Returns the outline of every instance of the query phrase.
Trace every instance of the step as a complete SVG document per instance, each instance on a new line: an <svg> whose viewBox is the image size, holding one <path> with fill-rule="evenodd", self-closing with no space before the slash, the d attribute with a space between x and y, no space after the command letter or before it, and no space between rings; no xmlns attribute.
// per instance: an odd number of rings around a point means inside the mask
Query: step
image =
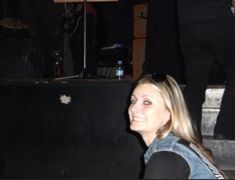
<svg viewBox="0 0 235 180"><path fill-rule="evenodd" d="M216 119L220 110L220 107L222 98L224 91L224 86L222 85L220 86L209 86L206 91L205 93L206 95L205 101L202 106L202 122L201 127L202 135L207 136L213 136L214 133L213 133L216 122Z"/></svg>
<svg viewBox="0 0 235 180"><path fill-rule="evenodd" d="M205 93L206 96L205 101L202 106L202 122L201 127L203 138L203 145L211 150L218 164L219 168L223 170L227 175L230 178L235 178L235 141L231 140L222 140L214 139L213 137L214 133L214 129L216 122L216 120L220 110L221 102L223 96L224 90L224 85L220 85L222 86L208 86L208 87Z"/></svg>
<svg viewBox="0 0 235 180"><path fill-rule="evenodd" d="M222 140L214 139L211 137L204 137L203 140L203 145L211 150L213 154L214 155L219 167L224 170L226 170L235 171L235 141L233 140Z"/></svg>
<svg viewBox="0 0 235 180"><path fill-rule="evenodd" d="M222 98L224 91L224 86L222 85L220 86L208 86L208 87L205 93L206 93L206 96L205 101L202 106L203 108L208 109L216 109L220 108Z"/></svg>
<svg viewBox="0 0 235 180"><path fill-rule="evenodd" d="M219 111L219 109L203 109L202 112L202 117L201 128L201 132L203 136L213 136L214 134L214 128L216 123L216 119L218 115Z"/></svg>

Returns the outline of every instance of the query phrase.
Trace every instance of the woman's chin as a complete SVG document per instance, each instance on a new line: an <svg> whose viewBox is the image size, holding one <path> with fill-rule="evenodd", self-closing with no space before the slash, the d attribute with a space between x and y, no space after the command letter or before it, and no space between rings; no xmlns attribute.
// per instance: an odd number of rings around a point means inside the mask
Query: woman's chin
<svg viewBox="0 0 235 180"><path fill-rule="evenodd" d="M140 125L135 123L132 123L130 126L130 128L131 130L136 132L139 133L143 131L143 126Z"/></svg>

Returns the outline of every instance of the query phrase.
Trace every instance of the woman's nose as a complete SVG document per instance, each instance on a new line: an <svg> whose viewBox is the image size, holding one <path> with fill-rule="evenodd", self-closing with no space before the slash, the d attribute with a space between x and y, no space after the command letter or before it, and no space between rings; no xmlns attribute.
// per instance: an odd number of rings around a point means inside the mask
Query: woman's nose
<svg viewBox="0 0 235 180"><path fill-rule="evenodd" d="M137 103L133 104L132 103L131 110L133 112L139 112L141 109L140 105Z"/></svg>

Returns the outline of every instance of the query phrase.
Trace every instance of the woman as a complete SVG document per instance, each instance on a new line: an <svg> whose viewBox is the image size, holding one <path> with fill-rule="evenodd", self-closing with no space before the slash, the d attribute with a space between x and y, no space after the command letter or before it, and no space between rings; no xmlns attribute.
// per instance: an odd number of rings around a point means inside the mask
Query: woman
<svg viewBox="0 0 235 180"><path fill-rule="evenodd" d="M195 134L188 111L179 86L175 80L170 75L158 74L149 74L145 75L137 81L131 96L131 102L128 110L130 122L130 129L140 134L143 140L148 148L144 156L146 167L145 166L144 178L149 179L157 179L166 178L183 179L187 178L192 179L224 179L223 175L215 166L211 154L204 148Z"/></svg>

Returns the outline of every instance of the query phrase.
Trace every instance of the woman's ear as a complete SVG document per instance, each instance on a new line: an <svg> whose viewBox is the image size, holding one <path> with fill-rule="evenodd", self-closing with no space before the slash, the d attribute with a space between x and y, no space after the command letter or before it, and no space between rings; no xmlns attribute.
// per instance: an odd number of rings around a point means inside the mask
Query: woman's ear
<svg viewBox="0 0 235 180"><path fill-rule="evenodd" d="M165 124L169 121L171 117L171 114L170 109L169 111L167 107L164 113L164 117L165 121L164 125Z"/></svg>

